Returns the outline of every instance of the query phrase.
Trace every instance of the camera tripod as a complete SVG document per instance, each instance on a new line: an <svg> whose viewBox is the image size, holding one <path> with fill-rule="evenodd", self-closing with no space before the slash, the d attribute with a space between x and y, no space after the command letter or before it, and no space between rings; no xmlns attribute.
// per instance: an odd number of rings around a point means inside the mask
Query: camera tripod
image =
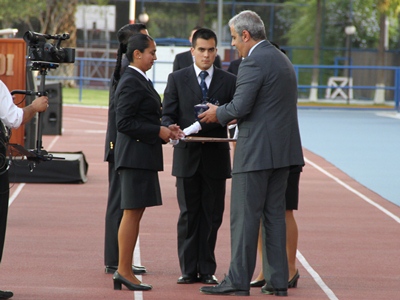
<svg viewBox="0 0 400 300"><path fill-rule="evenodd" d="M60 157L55 157L51 154L44 150L42 144L42 117L43 113L39 112L37 117L36 128L36 149L28 150L21 145L17 144L8 144L13 148L21 154L25 156L29 160L34 162L49 161L56 159L65 159ZM42 96L47 96L47 93L45 89L45 81L48 69L56 69L59 65L55 63L41 62L33 62L31 66L31 70L35 70L39 71L40 77L40 82L39 91L37 92L26 90L12 90L11 95L18 94Z"/></svg>

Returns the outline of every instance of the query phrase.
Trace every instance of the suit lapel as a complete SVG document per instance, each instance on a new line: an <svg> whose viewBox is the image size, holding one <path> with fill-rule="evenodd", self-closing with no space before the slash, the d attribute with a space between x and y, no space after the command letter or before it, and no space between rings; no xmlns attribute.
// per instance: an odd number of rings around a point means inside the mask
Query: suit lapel
<svg viewBox="0 0 400 300"><path fill-rule="evenodd" d="M159 95L157 91L154 88L152 82L148 81L144 76L134 69L130 68L128 68L129 72L132 72L139 80L142 85L146 87L154 97L150 97L155 100L156 100L158 105L162 104L161 103L161 100Z"/></svg>
<svg viewBox="0 0 400 300"><path fill-rule="evenodd" d="M189 68L188 68L184 75L185 84L187 85L187 88L191 90L193 94L192 102L193 100L194 105L197 104L202 103L203 99L203 97L201 89L199 85L195 71L193 66Z"/></svg>
<svg viewBox="0 0 400 300"><path fill-rule="evenodd" d="M157 91L156 91L152 82L151 81L147 81L147 83L151 92L157 96L158 99L159 95Z"/></svg>
<svg viewBox="0 0 400 300"><path fill-rule="evenodd" d="M221 87L223 86L223 82L222 73L220 69L214 67L214 73L211 82L208 92L208 98L213 98L214 94L216 94Z"/></svg>

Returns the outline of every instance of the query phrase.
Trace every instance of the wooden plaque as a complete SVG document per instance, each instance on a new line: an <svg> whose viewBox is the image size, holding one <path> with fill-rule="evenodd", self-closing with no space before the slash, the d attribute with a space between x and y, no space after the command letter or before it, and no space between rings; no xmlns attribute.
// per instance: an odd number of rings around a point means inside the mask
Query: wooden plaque
<svg viewBox="0 0 400 300"><path fill-rule="evenodd" d="M26 44L24 40L16 38L0 38L0 78L7 86L10 92L13 90L22 90L26 89ZM17 129L13 129L11 136L10 143L24 145L24 141L25 133L24 126L21 126ZM25 106L25 102L24 95L15 95L14 102L21 108Z"/></svg>

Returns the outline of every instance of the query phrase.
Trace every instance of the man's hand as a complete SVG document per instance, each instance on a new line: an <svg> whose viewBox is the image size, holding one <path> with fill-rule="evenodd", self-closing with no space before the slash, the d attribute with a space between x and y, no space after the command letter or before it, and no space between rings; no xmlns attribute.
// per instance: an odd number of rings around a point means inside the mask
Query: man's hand
<svg viewBox="0 0 400 300"><path fill-rule="evenodd" d="M216 113L218 106L208 103L207 102L207 106L210 108L198 116L201 122L208 123L219 123L217 118Z"/></svg>
<svg viewBox="0 0 400 300"><path fill-rule="evenodd" d="M202 128L199 122L197 120L196 122L189 126L184 129L183 131L185 135L185 136L198 133Z"/></svg>
<svg viewBox="0 0 400 300"><path fill-rule="evenodd" d="M42 96L37 98L31 103L31 104L35 111L38 112L43 112L47 109L49 105L48 104L48 97L46 96Z"/></svg>
<svg viewBox="0 0 400 300"><path fill-rule="evenodd" d="M23 117L22 124L24 124L28 122L34 117L37 112L44 112L48 107L48 97L46 96L42 96L38 98L37 98L29 105L22 108L23 110Z"/></svg>

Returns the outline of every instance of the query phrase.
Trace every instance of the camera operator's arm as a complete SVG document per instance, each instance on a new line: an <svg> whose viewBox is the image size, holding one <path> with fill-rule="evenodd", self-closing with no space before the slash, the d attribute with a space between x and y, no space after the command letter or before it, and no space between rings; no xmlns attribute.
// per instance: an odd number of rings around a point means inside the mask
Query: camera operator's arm
<svg viewBox="0 0 400 300"><path fill-rule="evenodd" d="M32 119L36 112L41 112L46 110L48 106L48 96L43 96L36 99L30 105L23 108L20 108L14 104L13 99L8 89L4 83L0 79L0 120L9 128L18 128L22 124L27 122Z"/></svg>
<svg viewBox="0 0 400 300"><path fill-rule="evenodd" d="M37 98L29 105L23 108L23 117L22 124L29 122L35 115L38 112L43 112L47 109L48 105L48 97L46 96L42 96L38 98Z"/></svg>

